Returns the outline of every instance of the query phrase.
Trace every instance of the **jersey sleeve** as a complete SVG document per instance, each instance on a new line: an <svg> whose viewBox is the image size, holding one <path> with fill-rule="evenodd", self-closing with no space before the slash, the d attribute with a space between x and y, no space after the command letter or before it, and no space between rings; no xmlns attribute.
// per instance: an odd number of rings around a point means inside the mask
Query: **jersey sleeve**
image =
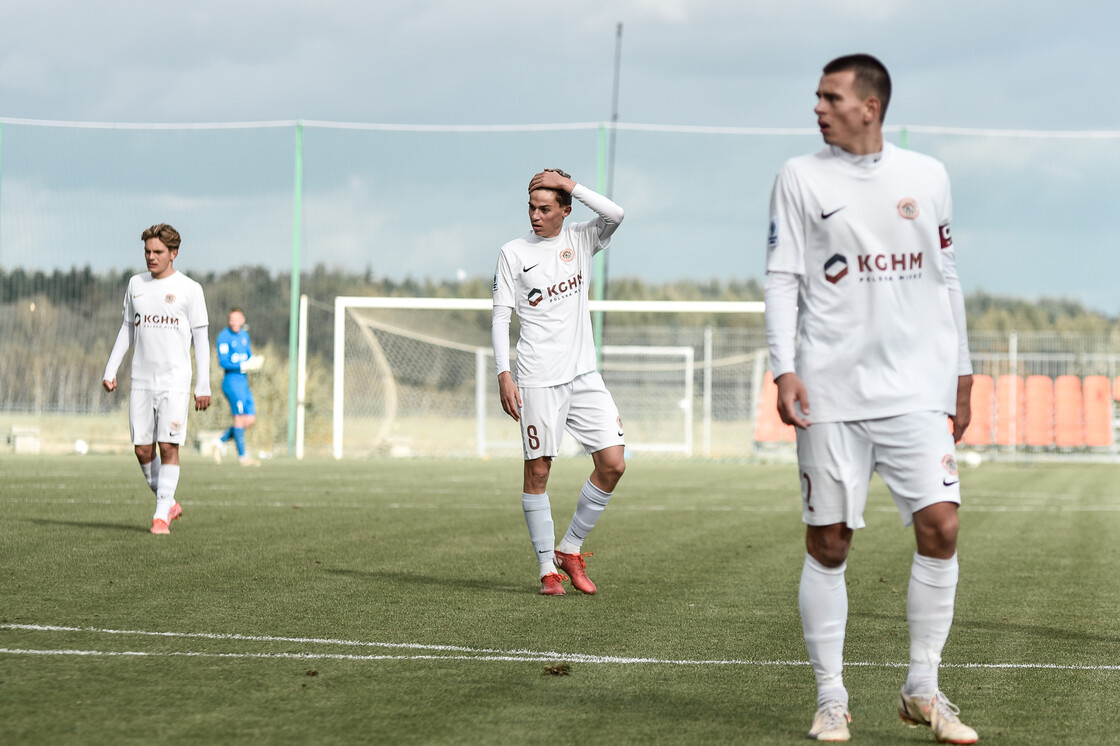
<svg viewBox="0 0 1120 746"><path fill-rule="evenodd" d="M231 372L240 372L240 362L233 361L232 357L234 353L233 345L230 344L230 340L226 330L224 330L218 334L217 341L217 348L219 364L224 371Z"/></svg>
<svg viewBox="0 0 1120 746"><path fill-rule="evenodd" d="M624 210L610 199L593 191L585 186L577 183L571 194L576 199L597 214L597 219L579 226L594 234L593 253L609 247L611 237L624 218Z"/></svg>
<svg viewBox="0 0 1120 746"><path fill-rule="evenodd" d="M509 263L508 251L502 249L499 253L494 279L493 290L493 305L498 306L507 306L511 308L516 308L516 289L514 275Z"/></svg>
<svg viewBox="0 0 1120 746"><path fill-rule="evenodd" d="M195 328L208 326L208 314L205 301L203 289L198 283L194 283L194 287L189 295L187 307L187 316L188 322L191 328Z"/></svg>
<svg viewBox="0 0 1120 746"><path fill-rule="evenodd" d="M772 191L766 268L767 272L784 272L799 275L805 274L804 262L806 241L804 200L795 171L787 164L778 173Z"/></svg>

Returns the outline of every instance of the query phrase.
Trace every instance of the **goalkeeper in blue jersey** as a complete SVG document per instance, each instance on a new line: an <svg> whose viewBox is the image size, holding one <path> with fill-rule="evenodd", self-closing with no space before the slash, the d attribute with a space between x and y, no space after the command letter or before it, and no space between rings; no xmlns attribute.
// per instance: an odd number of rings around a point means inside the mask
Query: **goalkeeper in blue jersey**
<svg viewBox="0 0 1120 746"><path fill-rule="evenodd" d="M225 372L222 390L230 405L233 417L233 425L224 432L220 439L220 447L214 449L215 459L220 462L222 450L230 439L234 439L241 466L259 466L260 462L249 456L246 451L245 431L255 423L255 405L246 374L251 371L260 370L264 356L253 355L244 312L239 308L234 307L229 312L228 327L220 332L217 338L218 361Z"/></svg>

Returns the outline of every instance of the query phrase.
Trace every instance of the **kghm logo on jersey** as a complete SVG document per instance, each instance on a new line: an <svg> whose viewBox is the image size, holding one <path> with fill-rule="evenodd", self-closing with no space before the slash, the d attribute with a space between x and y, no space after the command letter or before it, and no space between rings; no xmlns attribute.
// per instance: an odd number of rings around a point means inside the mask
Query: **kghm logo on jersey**
<svg viewBox="0 0 1120 746"><path fill-rule="evenodd" d="M918 203L914 198L906 197L899 201L897 208L900 215L904 218L912 221L918 217L920 212Z"/></svg>
<svg viewBox="0 0 1120 746"><path fill-rule="evenodd" d="M173 304L176 300L176 296L173 294L168 293L165 297L165 301L169 304Z"/></svg>
<svg viewBox="0 0 1120 746"><path fill-rule="evenodd" d="M543 299L543 294L541 290L533 287L528 293L527 298L530 307L536 307Z"/></svg>
<svg viewBox="0 0 1120 746"><path fill-rule="evenodd" d="M829 283L836 284L848 274L849 268L847 258L840 254L834 254L824 265L825 278Z"/></svg>
<svg viewBox="0 0 1120 746"><path fill-rule="evenodd" d="M566 262L570 262L574 259L575 253L573 249L569 247L562 249L559 253L559 257L562 261Z"/></svg>

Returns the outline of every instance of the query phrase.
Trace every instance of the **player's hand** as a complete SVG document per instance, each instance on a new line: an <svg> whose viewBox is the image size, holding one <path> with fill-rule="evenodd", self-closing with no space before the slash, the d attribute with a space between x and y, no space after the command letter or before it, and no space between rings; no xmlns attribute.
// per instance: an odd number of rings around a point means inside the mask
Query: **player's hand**
<svg viewBox="0 0 1120 746"><path fill-rule="evenodd" d="M782 374L776 381L778 392L777 408L780 418L783 423L804 429L810 427L810 422L807 418L810 412L807 390L800 378L793 372ZM805 417L799 416L795 405L799 405Z"/></svg>
<svg viewBox="0 0 1120 746"><path fill-rule="evenodd" d="M210 406L211 400L211 396L196 396L194 398L196 411L204 411Z"/></svg>
<svg viewBox="0 0 1120 746"><path fill-rule="evenodd" d="M498 376L499 390L500 398L503 410L515 421L520 421L520 409L522 405L522 401L519 390L513 380L512 375L509 371L504 371Z"/></svg>
<svg viewBox="0 0 1120 746"><path fill-rule="evenodd" d="M102 381L103 388L108 392L113 392L117 387L117 382L115 378L109 380L107 379Z"/></svg>
<svg viewBox="0 0 1120 746"><path fill-rule="evenodd" d="M971 375L958 377L958 382L956 404L956 414L952 416L954 441L959 443L971 421L971 411L970 398L973 379Z"/></svg>
<svg viewBox="0 0 1120 746"><path fill-rule="evenodd" d="M528 191L531 192L537 189L545 188L548 189L558 189L570 193L574 189L576 182L569 178L561 172L551 169L547 169L535 175L529 183Z"/></svg>

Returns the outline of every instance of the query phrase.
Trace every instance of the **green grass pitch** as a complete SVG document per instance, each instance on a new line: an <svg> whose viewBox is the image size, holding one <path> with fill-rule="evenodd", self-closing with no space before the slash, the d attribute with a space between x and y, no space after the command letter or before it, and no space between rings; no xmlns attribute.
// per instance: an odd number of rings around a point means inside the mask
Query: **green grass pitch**
<svg viewBox="0 0 1120 746"><path fill-rule="evenodd" d="M185 456L178 495L186 513L163 538L147 533L154 502L131 456L4 457L0 466L0 744L243 744L247 743L522 744L802 744L816 703L795 601L804 551L795 467L635 460L587 545L589 573L601 590L595 597L540 598L533 555L520 509L519 461L272 461L255 470ZM956 622L944 655L941 684L986 744L1120 743L1120 466L993 463L965 471ZM913 540L876 478L864 530L857 532L848 571L850 605L845 678L852 697L853 743L932 744L930 732L900 724L894 709L908 654L904 610ZM591 460L557 460L550 486L558 536L563 533ZM567 676L545 673L565 663Z"/></svg>

